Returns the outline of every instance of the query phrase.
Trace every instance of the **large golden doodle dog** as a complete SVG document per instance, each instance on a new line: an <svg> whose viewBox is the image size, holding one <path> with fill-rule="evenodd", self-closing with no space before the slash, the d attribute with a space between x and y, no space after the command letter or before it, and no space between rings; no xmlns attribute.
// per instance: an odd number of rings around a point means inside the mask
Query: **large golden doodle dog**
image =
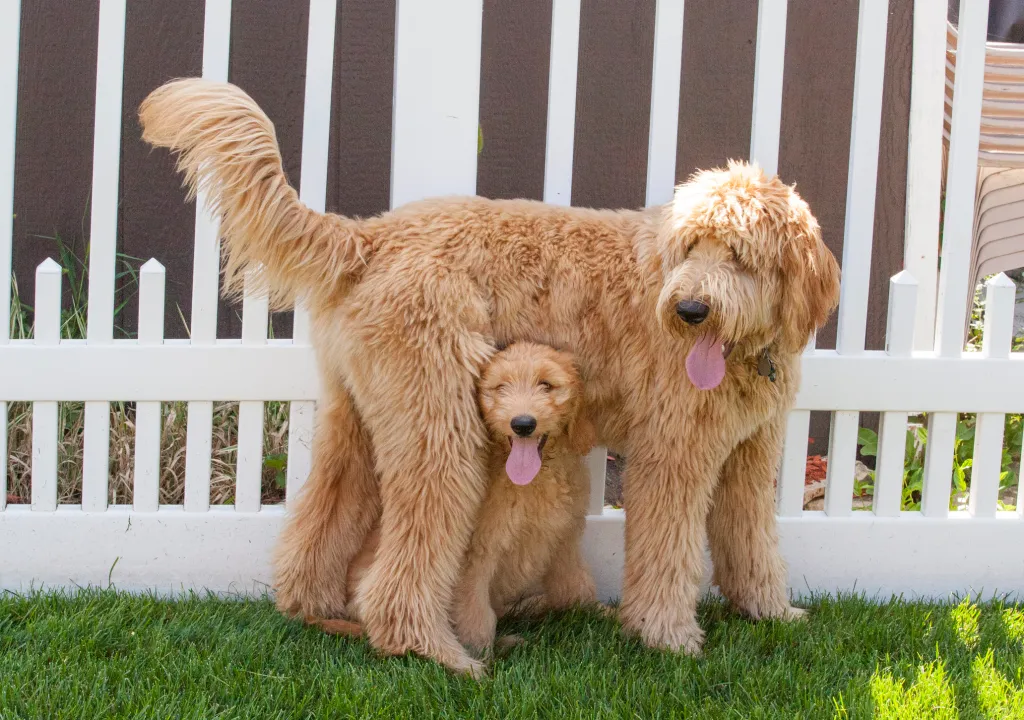
<svg viewBox="0 0 1024 720"><path fill-rule="evenodd" d="M497 353L484 368L479 390L480 407L491 436L488 455L488 486L474 528L453 601L452 619L460 642L478 654L488 654L494 645L497 618L514 608L536 612L596 601L594 581L580 551L589 495L589 477L582 457L591 449L595 433L582 408L583 388L571 356L546 346L518 342ZM334 634L357 635L363 633L358 621L363 612L358 603L360 588L375 557L380 532L376 526L348 568L349 620L306 617L306 621Z"/></svg>
<svg viewBox="0 0 1024 720"><path fill-rule="evenodd" d="M363 220L315 212L301 204L283 172L273 125L250 97L232 85L189 79L166 84L146 98L139 112L146 141L180 153L179 164L191 189L203 188L221 220L227 288L238 292L244 273L251 270L279 308L302 296L311 313L323 389L312 474L283 531L275 566L278 606L285 612L323 617L344 616L347 566L380 513L381 543L360 599L368 639L385 653L416 651L463 671L477 668L448 623L452 592L486 482L487 433L473 396L481 368L499 344L532 340L571 351L578 359L599 441L628 456L625 584L619 617L649 645L698 653L704 636L695 614L706 530L716 583L733 605L754 617L793 618L775 529L773 480L785 419L799 382L799 355L811 332L823 324L837 302L840 273L805 202L787 185L743 163L695 175L667 206L638 211L602 211L477 198L433 199Z"/></svg>

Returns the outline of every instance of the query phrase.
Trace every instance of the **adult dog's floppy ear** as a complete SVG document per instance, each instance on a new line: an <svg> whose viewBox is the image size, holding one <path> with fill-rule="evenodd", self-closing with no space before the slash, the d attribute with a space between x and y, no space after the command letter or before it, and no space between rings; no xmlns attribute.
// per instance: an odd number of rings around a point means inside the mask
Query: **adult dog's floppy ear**
<svg viewBox="0 0 1024 720"><path fill-rule="evenodd" d="M837 261L822 239L820 227L807 206L794 192L791 201L791 215L784 227L789 236L783 239L781 262L784 290L780 308L781 338L782 351L800 352L807 343L812 333L823 326L839 302L840 272Z"/></svg>

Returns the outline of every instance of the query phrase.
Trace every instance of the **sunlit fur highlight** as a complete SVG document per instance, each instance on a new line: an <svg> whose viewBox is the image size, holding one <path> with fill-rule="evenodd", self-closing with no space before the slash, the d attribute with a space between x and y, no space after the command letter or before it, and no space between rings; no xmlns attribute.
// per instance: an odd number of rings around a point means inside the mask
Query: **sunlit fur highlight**
<svg viewBox="0 0 1024 720"><path fill-rule="evenodd" d="M585 385L585 402L601 443L626 455L626 563L620 618L625 629L652 646L698 653L704 636L695 615L705 536L710 544L716 583L734 606L754 617L793 618L776 534L773 482L786 417L799 383L799 354L809 335L823 324L838 300L839 271L813 216L793 188L743 162L696 174L677 189L673 203L640 211L601 211L514 200L443 198L413 203L373 218L358 220L314 212L299 202L283 175L272 124L250 98L233 86L191 79L163 86L145 101L140 115L147 141L176 150L190 190L205 187L221 220L229 284L253 270L280 307L296 296L307 298L322 387L312 473L299 498L292 498L275 561L277 606L290 615L345 618L348 566L379 518L380 546L366 576L362 618L369 640L384 653L418 652L463 672L479 668L460 643L449 622L453 591L487 481L488 431L479 413L476 391L482 368L500 345L529 340L572 352ZM683 361L703 332L714 331L734 345L720 386L700 392L688 380ZM671 314L674 299L700 295L712 308L705 326L689 327ZM776 366L775 383L757 373L758 359L767 352Z"/></svg>
<svg viewBox="0 0 1024 720"><path fill-rule="evenodd" d="M594 443L594 431L583 410L583 387L570 355L540 345L519 342L496 354L484 370L479 392L481 411L492 436L488 456L488 488L479 512L454 598L452 619L460 641L478 654L485 655L493 648L497 619L512 609L535 612L594 602L596 595L592 576L581 554L580 544L585 525L590 480L583 459ZM538 421L533 437L546 437L540 474L527 486L515 486L504 471L512 434L511 418L528 414ZM350 594L347 620L306 616L306 621L336 635L361 635L361 586L375 555L380 531L375 527L347 571Z"/></svg>

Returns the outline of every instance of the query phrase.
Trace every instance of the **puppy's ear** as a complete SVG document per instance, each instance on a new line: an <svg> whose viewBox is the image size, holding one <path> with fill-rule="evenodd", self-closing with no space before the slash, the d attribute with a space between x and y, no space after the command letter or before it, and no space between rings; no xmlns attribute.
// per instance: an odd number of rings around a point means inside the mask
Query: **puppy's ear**
<svg viewBox="0 0 1024 720"><path fill-rule="evenodd" d="M790 236L783 240L781 266L785 288L780 309L782 331L781 344L784 352L800 352L807 343L812 333L824 325L839 302L840 272L837 261L822 239L820 228L804 202L794 197L795 212L786 226Z"/></svg>
<svg viewBox="0 0 1024 720"><path fill-rule="evenodd" d="M588 415L580 408L569 421L567 430L568 442L573 453L583 455L588 454L595 445L597 441L595 428Z"/></svg>

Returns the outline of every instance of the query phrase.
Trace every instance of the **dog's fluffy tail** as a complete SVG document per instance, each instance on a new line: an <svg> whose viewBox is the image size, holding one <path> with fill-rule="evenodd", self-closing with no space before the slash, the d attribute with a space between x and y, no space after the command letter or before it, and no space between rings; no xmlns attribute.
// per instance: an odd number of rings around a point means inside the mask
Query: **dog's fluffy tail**
<svg viewBox="0 0 1024 720"><path fill-rule="evenodd" d="M139 114L145 141L178 153L178 169L183 173L192 198L201 189L219 223L224 245L225 293L239 295L245 275L250 274L253 289L267 293L274 308L290 307L297 296L310 295L313 302L329 303L340 296L365 266L369 250L356 220L313 211L302 203L286 178L273 124L252 98L234 85L197 79L173 80L153 91L141 104Z"/></svg>

